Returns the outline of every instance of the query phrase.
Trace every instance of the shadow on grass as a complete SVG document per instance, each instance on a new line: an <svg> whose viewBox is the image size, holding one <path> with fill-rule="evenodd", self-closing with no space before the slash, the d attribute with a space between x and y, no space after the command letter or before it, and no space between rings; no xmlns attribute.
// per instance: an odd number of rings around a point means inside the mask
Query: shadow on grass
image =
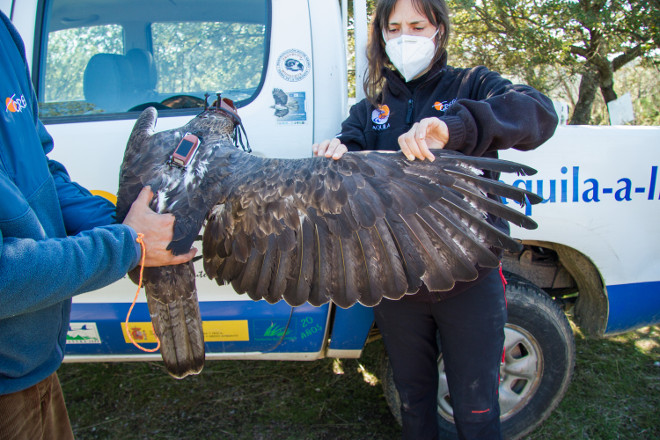
<svg viewBox="0 0 660 440"><path fill-rule="evenodd" d="M327 359L310 362L248 361L209 361L200 375L180 380L172 379L164 370L161 363L120 363L64 364L59 373L77 440L94 439L285 439L298 440L399 439L400 431L386 404L379 381L382 341L367 345L361 360L337 360ZM660 327L656 326L605 339L587 339L576 331L577 363L573 381L563 401L546 422L527 438L532 440L549 439L633 439L660 439Z"/></svg>

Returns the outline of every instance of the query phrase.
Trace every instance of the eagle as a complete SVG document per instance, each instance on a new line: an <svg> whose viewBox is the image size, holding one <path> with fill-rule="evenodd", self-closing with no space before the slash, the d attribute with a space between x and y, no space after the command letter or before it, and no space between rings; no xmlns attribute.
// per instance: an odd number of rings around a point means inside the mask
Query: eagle
<svg viewBox="0 0 660 440"><path fill-rule="evenodd" d="M287 115L291 112L295 112L299 111L299 104L294 100L290 102L287 93L282 90L278 88L273 88L272 94L275 104L271 108L275 109L274 115L279 118L285 117Z"/></svg>
<svg viewBox="0 0 660 440"><path fill-rule="evenodd" d="M158 113L152 106L139 115L128 141L120 171L116 219L121 222L142 188L149 185L155 193L150 206L155 212L175 215L173 238L168 248L176 255L188 252L203 227L202 248L203 265L206 275L221 285L230 283L238 294L247 294L252 300L285 301L293 307L307 303L318 306L331 302L345 309L356 303L375 307L383 298L396 299L417 292L423 282L432 291L447 291L458 281L476 280L478 267L498 267L497 249L518 251L522 244L488 223L487 216L497 216L526 229L537 228L535 221L499 201L502 196L522 204L542 201L536 194L483 176L483 170L530 175L537 171L527 166L499 159L466 156L454 151L434 150L435 161L409 161L399 152L367 151L347 153L339 161L317 156L299 159L263 158L236 147L241 122L229 100L222 99L209 106L182 127L160 132L155 131ZM143 281L153 328L161 342L161 352L167 372L178 379L202 371L205 354L202 325L197 298L193 262L178 265L144 268ZM196 135L200 142L195 153L185 167L172 162L173 151L187 134ZM130 276L135 282L135 268Z"/></svg>

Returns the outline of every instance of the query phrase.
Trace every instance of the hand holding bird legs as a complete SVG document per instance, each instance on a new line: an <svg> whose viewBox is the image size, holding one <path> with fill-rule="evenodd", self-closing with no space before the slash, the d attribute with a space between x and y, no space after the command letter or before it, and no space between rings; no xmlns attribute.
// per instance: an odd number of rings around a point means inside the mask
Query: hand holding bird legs
<svg viewBox="0 0 660 440"><path fill-rule="evenodd" d="M192 248L188 253L174 256L167 248L172 239L173 233L173 228L175 217L171 214L159 214L153 211L148 205L153 197L153 193L150 187L144 187L132 205L123 223L131 227L138 233L144 234L143 240L145 244L146 250L145 267L151 267L173 265L184 263L192 259L197 252L197 248Z"/></svg>

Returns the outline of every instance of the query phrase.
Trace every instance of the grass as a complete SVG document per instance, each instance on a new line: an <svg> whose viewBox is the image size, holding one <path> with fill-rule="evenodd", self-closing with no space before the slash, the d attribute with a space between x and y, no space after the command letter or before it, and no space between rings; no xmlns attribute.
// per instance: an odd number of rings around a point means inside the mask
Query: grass
<svg viewBox="0 0 660 440"><path fill-rule="evenodd" d="M605 339L586 339L580 332L576 331L577 362L572 383L563 401L546 422L527 438L532 439L591 439L595 440L628 439L644 440L660 439L660 326L653 326Z"/></svg>
<svg viewBox="0 0 660 440"><path fill-rule="evenodd" d="M378 378L383 342L378 341L368 345L360 360L339 360L327 359L311 362L245 361L209 361L200 375L177 381L168 376L160 363L118 363L64 364L59 371L76 439L278 439L286 440L399 439L400 431L386 404ZM660 439L660 326L652 326L606 339L586 339L576 330L577 364L572 385L563 401L546 422L532 433L527 439L598 439Z"/></svg>
<svg viewBox="0 0 660 440"><path fill-rule="evenodd" d="M178 381L166 374L161 363L120 363L64 364L59 372L76 438L81 439L378 439L398 437L399 428L390 413L377 380L371 373L378 368L382 344L378 342L369 345L361 360L336 360L328 359L311 362L249 361L209 361L201 374Z"/></svg>

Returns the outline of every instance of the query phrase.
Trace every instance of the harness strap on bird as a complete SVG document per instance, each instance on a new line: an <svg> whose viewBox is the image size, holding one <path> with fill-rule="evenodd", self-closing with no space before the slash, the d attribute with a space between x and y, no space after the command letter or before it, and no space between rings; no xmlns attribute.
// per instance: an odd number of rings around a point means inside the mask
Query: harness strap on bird
<svg viewBox="0 0 660 440"><path fill-rule="evenodd" d="M128 336L133 345L142 351L151 353L159 350L161 343L157 335L155 335L157 342L157 346L152 349L145 348L135 341L129 329L129 319L132 311L137 301L140 290L142 286L144 266L146 255L146 246L143 240L144 234L138 232L138 236L136 240L140 245L141 249L141 255L139 279L137 290L135 296L126 316L125 325Z"/></svg>
<svg viewBox="0 0 660 440"><path fill-rule="evenodd" d="M245 152L250 153L252 152L246 132L242 122L238 122L240 123L234 126L234 143L237 148L240 146ZM243 138L246 138L244 143Z"/></svg>
<svg viewBox="0 0 660 440"><path fill-rule="evenodd" d="M248 153L252 152L246 132L233 100L227 98L223 98L220 93L216 93L217 98L211 107L218 111L222 111L230 116L230 117L234 123L234 130L233 134L234 144L237 148L239 147L244 151ZM208 100L209 94L205 93L205 110L209 109Z"/></svg>

